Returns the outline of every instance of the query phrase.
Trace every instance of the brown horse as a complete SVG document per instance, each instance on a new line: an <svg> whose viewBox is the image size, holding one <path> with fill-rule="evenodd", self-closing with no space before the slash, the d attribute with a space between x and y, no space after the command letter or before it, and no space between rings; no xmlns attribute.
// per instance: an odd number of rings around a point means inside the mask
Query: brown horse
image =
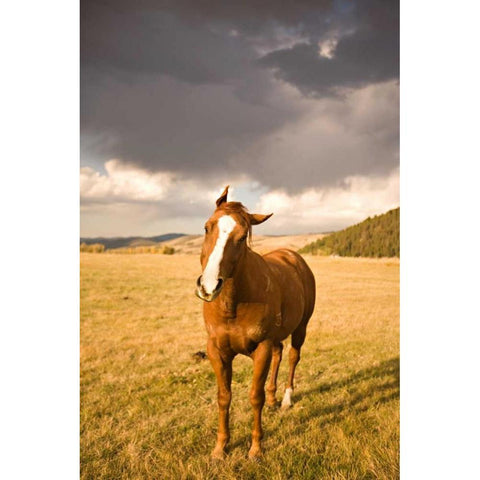
<svg viewBox="0 0 480 480"><path fill-rule="evenodd" d="M270 364L272 363L271 375L267 388L267 405L276 406L277 375L283 348L282 341L291 334L291 348L289 356L290 369L282 407L291 407L291 396L294 386L294 372L300 358L300 351L305 339L307 324L313 312L315 300L315 282L313 274L301 256L291 250L279 249L262 256L252 251L247 243L251 236L252 225L263 223L272 215L250 214L240 202L227 202L228 185L216 202L217 208L205 225L205 236L201 256L202 274L197 281L196 295L204 301L204 318L208 335L207 352L217 378L218 390L219 424L216 445L212 453L213 458L223 458L230 437L229 426L229 410L231 399L232 360L239 353L253 358L253 379L250 397L254 415L254 423L249 457L256 458L262 455L261 442L262 436L261 415L265 400L265 385Z"/></svg>

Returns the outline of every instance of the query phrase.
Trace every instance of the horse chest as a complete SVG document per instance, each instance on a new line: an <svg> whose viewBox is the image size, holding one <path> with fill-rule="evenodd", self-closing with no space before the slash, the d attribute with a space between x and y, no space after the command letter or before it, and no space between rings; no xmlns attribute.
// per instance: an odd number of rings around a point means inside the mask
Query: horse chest
<svg viewBox="0 0 480 480"><path fill-rule="evenodd" d="M263 318L254 322L250 321L244 321L240 318L234 318L216 325L211 325L207 328L209 335L213 338L218 348L222 350L230 350L236 353L240 353L248 355L254 351L257 345L267 337L269 330L269 323L267 319Z"/></svg>
<svg viewBox="0 0 480 480"><path fill-rule="evenodd" d="M265 321L261 323L249 325L244 328L243 336L249 340L251 340L255 342L259 342L263 340L268 332L268 329Z"/></svg>
<svg viewBox="0 0 480 480"><path fill-rule="evenodd" d="M266 339L272 327L272 308L266 303L261 302L255 303L250 302L248 303L239 303L234 310L230 311L226 309L218 309L206 315L207 330L219 349L226 351L231 351L248 355L254 351L259 343Z"/></svg>
<svg viewBox="0 0 480 480"><path fill-rule="evenodd" d="M267 324L263 323L244 325L239 325L235 328L230 329L228 333L227 332L230 346L234 352L248 355L254 351L259 343L263 341L266 337L268 332Z"/></svg>

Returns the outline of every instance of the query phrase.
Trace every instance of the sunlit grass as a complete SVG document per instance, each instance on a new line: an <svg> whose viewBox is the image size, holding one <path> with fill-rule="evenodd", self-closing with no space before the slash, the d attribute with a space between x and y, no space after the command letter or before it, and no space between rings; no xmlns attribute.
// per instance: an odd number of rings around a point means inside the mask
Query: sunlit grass
<svg viewBox="0 0 480 480"><path fill-rule="evenodd" d="M83 479L288 479L295 478L310 479L399 478L399 264L396 260L335 259L328 257L305 257L315 273L317 284L317 305L310 323L297 374L293 408L287 411L264 410L265 460L258 464L247 460L252 420L248 394L251 378L251 359L239 356L234 361L231 446L227 459L220 463L210 462L209 455L214 445L217 420L215 379L208 360L199 360L192 355L205 348L206 337L201 310L201 303L193 294L195 280L200 268L197 256L177 255L103 255L81 254L81 475ZM288 348L280 369L280 386L286 381Z"/></svg>

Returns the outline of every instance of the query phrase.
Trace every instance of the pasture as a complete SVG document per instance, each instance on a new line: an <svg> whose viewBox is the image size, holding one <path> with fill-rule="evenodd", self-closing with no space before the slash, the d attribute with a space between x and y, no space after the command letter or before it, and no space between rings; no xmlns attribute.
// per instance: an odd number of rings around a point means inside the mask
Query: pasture
<svg viewBox="0 0 480 480"><path fill-rule="evenodd" d="M206 336L202 315L202 302L194 296L195 281L201 270L197 255L113 255L81 253L81 479L364 479L393 479L399 477L399 261L395 259L361 259L305 256L317 281L317 301L297 370L293 406L290 410L263 410L265 458L259 463L247 460L251 432L252 416L248 395L251 378L251 359L238 355L233 365L230 450L225 462L214 462L208 457L215 443L217 423L216 382L210 363L194 353L205 351ZM283 360L280 368L277 398L281 399L287 374L288 344L286 340Z"/></svg>

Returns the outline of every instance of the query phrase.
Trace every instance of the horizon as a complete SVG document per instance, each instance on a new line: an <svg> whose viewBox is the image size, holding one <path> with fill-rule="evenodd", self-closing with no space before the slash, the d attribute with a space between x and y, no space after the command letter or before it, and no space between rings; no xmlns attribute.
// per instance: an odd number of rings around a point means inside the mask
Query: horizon
<svg viewBox="0 0 480 480"><path fill-rule="evenodd" d="M359 222L349 225L347 225L337 230L316 231L297 233L272 233L274 234L262 233L256 234L255 231L259 226L254 226L253 235L278 237L289 236L312 235L328 235L348 228L363 222L369 218L385 214L400 207L399 205L382 213L369 216ZM100 236L86 236L80 235L80 239L85 239L89 240L96 239L121 239L150 238L170 235L189 236L204 236L202 232L197 233L177 232L170 231L163 233L158 233L151 235L134 235Z"/></svg>
<svg viewBox="0 0 480 480"><path fill-rule="evenodd" d="M101 236L91 237L81 236L80 239L115 239L144 238L148 238L159 237L168 235L191 236L203 236L203 233L192 233L170 232L161 233L154 235L145 236L137 235L131 235L108 237ZM260 236L267 236L278 237L289 236L312 235L323 235L333 233L335 232L331 231L329 232L309 232L301 234L281 234L283 233L275 234L260 234Z"/></svg>

